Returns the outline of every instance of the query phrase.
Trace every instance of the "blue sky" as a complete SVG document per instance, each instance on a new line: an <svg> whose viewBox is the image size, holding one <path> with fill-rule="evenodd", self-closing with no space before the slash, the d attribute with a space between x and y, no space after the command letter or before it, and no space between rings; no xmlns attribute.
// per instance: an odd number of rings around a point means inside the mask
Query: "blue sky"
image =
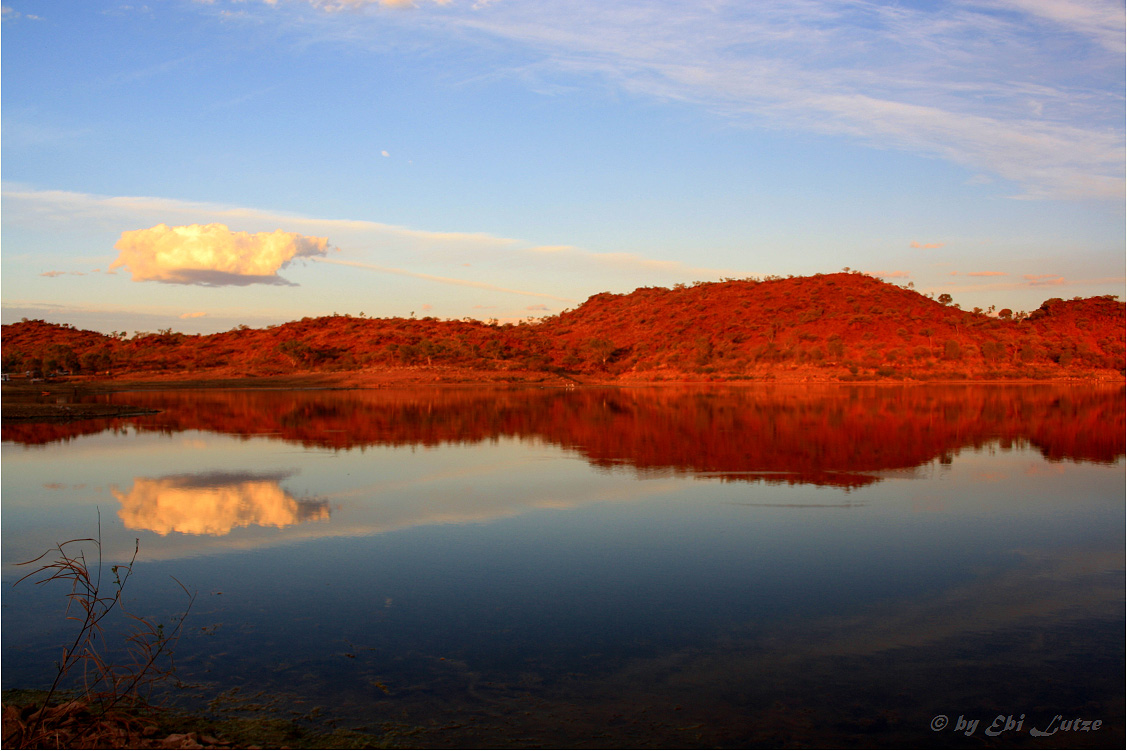
<svg viewBox="0 0 1127 751"><path fill-rule="evenodd" d="M1124 293L1124 9L1116 0L991 0L940 2L634 2L274 0L157 0L144 4L8 0L2 12L2 321L33 317L101 330L215 331L332 313L514 320L560 312L598 292L752 275L801 275L852 267L933 294L949 293L964 307L1035 309L1045 298Z"/></svg>

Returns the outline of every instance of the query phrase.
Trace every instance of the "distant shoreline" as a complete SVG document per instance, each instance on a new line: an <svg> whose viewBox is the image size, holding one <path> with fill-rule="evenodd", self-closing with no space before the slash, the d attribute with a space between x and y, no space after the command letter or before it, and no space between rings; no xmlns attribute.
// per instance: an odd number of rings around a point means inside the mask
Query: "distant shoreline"
<svg viewBox="0 0 1127 751"><path fill-rule="evenodd" d="M179 374L130 373L114 377L79 376L34 382L16 380L3 383L4 398L18 396L116 393L135 390L188 389L338 389L447 386L621 386L699 384L705 385L898 384L994 384L1049 383L1127 383L1127 376L1105 370L1091 375L1060 375L1042 378L1020 377L1006 378L936 373L934 377L885 377L849 376L813 371L768 371L759 376L742 376L722 373L708 374L645 372L601 378L588 375L522 370L482 370L436 366L329 372L311 372L276 375L233 375L227 372Z"/></svg>
<svg viewBox="0 0 1127 751"><path fill-rule="evenodd" d="M22 380L3 382L3 422L49 422L124 417L155 414L160 411L123 404L66 402L58 400L132 391L218 389L322 390L339 389L520 387L567 388L590 386L639 387L670 386L738 387L767 386L874 386L978 385L1087 384L1123 385L1127 378L1110 374L1093 377L1061 377L1042 379L977 379L973 378L899 379L842 379L838 377L799 373L756 379L717 376L673 377L669 374L639 374L637 378L599 379L533 371L488 371L438 367L434 368L396 368L373 371L355 371L238 377L223 373L211 376L166 374L107 378L81 376L49 381L30 382Z"/></svg>
<svg viewBox="0 0 1127 751"><path fill-rule="evenodd" d="M24 422L50 422L118 417L126 417L153 414L157 414L159 410L132 407L128 405L89 404L3 404L3 422L17 421Z"/></svg>

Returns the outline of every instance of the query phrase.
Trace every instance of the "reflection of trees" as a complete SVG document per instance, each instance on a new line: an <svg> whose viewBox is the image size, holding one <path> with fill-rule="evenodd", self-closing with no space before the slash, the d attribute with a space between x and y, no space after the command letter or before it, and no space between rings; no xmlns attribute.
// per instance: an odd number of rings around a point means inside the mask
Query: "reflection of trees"
<svg viewBox="0 0 1127 751"><path fill-rule="evenodd" d="M209 474L178 475L155 478L136 477L129 493L123 493L116 487L110 488L123 507L117 512L127 528L148 530L163 535L173 532L202 535L226 535L235 527L252 526L285 527L303 522L327 520L329 516L328 503L321 500L297 500L278 484L287 474L259 475L248 473L213 473Z"/></svg>
<svg viewBox="0 0 1127 751"><path fill-rule="evenodd" d="M579 453L596 466L709 474L732 480L762 480L852 486L874 482L872 473L914 467L949 456L963 448L1034 446L1050 460L1112 462L1125 455L1123 387L1042 385L1022 386L946 386L879 387L881 386L603 388L568 390L521 390L215 391L128 394L131 405L163 409L161 414L129 421L141 430L176 432L197 429L239 435L260 435L310 446L335 449L476 442L504 437L537 438ZM34 444L36 426L17 426L23 440L5 426L5 438ZM56 440L61 426L42 426Z"/></svg>
<svg viewBox="0 0 1127 751"><path fill-rule="evenodd" d="M1034 444L1047 458L1110 462L1124 455L1124 417L1121 390L1089 391L1067 389L952 387L895 389L858 387L832 390L704 391L689 395L648 398L644 393L622 390L608 393L600 402L584 406L574 402L564 403L572 418L553 422L553 439L584 454L593 463L604 467L625 464L641 469L671 469L694 473L707 472L730 480L751 479L831 485L861 485L872 480L870 473L915 467L948 456L962 448L981 448L990 445Z"/></svg>

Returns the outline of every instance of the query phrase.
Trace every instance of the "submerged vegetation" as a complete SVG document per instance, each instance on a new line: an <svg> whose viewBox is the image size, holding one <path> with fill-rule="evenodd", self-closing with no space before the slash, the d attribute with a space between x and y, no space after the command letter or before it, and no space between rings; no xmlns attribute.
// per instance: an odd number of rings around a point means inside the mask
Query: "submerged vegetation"
<svg viewBox="0 0 1127 751"><path fill-rule="evenodd" d="M305 319L262 329L240 326L222 334L186 335L170 331L103 334L36 320L3 326L3 367L5 372L47 375L58 372L106 376L180 374L213 377L390 370L529 371L607 380L792 380L1052 378L1123 375L1125 304L1111 296L1048 300L1033 312L962 310L944 294L937 300L863 274L841 273L804 277L733 280L663 288L640 288L629 294L598 293L574 310L543 319L509 323L336 315Z"/></svg>

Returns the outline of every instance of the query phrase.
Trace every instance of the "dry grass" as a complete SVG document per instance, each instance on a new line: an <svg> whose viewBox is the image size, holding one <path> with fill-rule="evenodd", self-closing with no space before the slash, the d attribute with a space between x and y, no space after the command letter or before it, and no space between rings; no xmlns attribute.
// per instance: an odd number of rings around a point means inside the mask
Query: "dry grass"
<svg viewBox="0 0 1127 751"><path fill-rule="evenodd" d="M194 594L174 578L188 600L182 612L173 618L171 627L128 611L122 597L134 568L140 544L137 540L129 563L108 566L110 581L104 582L100 522L97 537L67 540L20 566L40 564L16 583L32 579L38 587L61 583L67 587L64 617L77 625L74 637L62 649L51 686L42 699L26 706L6 706L3 713L3 743L6 748L52 748L135 747L155 731L147 716L151 708L148 700L154 686L171 678L175 669L172 652L194 600ZM124 625L122 632L110 635L106 630L111 618ZM95 561L89 562L85 554L88 547L96 551ZM51 562L39 563L54 552Z"/></svg>

